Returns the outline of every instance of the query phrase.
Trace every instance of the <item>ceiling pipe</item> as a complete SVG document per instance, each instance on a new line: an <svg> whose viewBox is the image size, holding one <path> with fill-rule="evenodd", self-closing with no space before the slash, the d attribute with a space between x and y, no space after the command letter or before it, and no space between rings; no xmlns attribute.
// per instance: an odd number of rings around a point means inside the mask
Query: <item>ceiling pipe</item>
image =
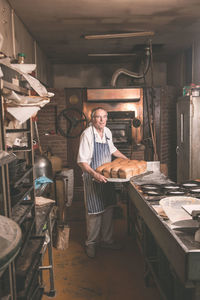
<svg viewBox="0 0 200 300"><path fill-rule="evenodd" d="M133 72L123 68L117 69L112 76L111 82L111 86L114 87L116 87L116 82L119 76L122 74L138 79L144 78L144 77L148 71L150 66L151 56L150 48L148 47L144 50L146 50L145 54L146 58L146 62L144 72L140 74L138 73Z"/></svg>

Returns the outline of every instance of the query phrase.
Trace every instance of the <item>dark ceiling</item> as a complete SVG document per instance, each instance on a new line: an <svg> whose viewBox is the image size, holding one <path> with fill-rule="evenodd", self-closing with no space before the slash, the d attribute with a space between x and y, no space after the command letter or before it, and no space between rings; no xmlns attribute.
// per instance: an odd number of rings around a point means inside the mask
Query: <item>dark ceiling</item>
<svg viewBox="0 0 200 300"><path fill-rule="evenodd" d="M9 0L10 4L49 58L52 63L60 64L69 63L85 64L90 63L113 63L129 61L135 57L128 54L139 54L143 46L149 43L149 37L152 41L153 47L153 54L155 59L163 59L184 49L189 48L194 40L200 37L200 0L72 0L50 0L46 1L36 0L32 1L22 0L18 1L14 0ZM109 39L87 40L83 38L86 35L139 32L142 31L152 31L156 33L153 36L147 37L115 38ZM120 54L125 52L126 56L102 57L91 57L87 54L107 54L109 53Z"/></svg>

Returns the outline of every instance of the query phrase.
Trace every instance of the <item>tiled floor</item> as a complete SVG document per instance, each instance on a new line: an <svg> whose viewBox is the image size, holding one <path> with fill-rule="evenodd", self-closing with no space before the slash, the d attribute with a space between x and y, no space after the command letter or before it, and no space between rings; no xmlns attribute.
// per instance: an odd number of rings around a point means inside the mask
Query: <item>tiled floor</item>
<svg viewBox="0 0 200 300"><path fill-rule="evenodd" d="M67 209L66 216L67 222L70 226L70 231L69 248L63 251L54 249L54 260L56 297L53 299L64 300L115 300L160 300L159 294L155 286L146 288L144 284L144 269L143 260L137 246L132 237L127 235L125 208L122 204L123 212L123 217L115 220L115 236L123 245L123 249L116 251L105 249L98 249L96 259L91 259L86 256L84 250L85 226L83 201L80 199L73 202L72 207ZM51 299L46 296L43 296L43 300Z"/></svg>

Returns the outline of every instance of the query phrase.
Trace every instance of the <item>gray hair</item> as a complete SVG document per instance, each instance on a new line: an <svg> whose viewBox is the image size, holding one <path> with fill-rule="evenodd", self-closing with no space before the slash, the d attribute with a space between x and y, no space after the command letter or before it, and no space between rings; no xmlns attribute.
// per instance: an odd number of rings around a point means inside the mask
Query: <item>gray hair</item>
<svg viewBox="0 0 200 300"><path fill-rule="evenodd" d="M103 111L107 112L106 109L105 109L102 107L97 107L93 109L92 108L91 114L91 118L92 120L97 110L105 110Z"/></svg>

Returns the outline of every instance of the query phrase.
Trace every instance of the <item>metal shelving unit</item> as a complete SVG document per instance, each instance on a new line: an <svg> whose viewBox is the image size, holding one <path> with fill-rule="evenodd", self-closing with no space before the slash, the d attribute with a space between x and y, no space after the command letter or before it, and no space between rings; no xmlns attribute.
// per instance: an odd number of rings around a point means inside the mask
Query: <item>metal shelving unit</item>
<svg viewBox="0 0 200 300"><path fill-rule="evenodd" d="M52 206L47 208L42 214L38 212L38 208L36 213L34 180L33 167L34 161L32 120L30 119L23 123L23 128L17 129L5 129L5 110L4 95L9 90L15 91L24 95L28 95L28 90L19 86L16 86L11 83L4 80L0 79L0 170L2 181L0 185L0 208L0 214L7 216L17 223L21 227L22 233L22 241L19 255L15 258L14 262L10 263L7 269L1 277L0 273L0 297L7 297L11 300L37 300L41 299L44 292L43 281L41 281L42 276L41 274L43 269L48 269L42 265L43 261L45 238L45 234L41 229L46 225L51 240L47 243L49 262L49 270L50 290L47 294L50 296L55 296L52 252L52 222L51 218ZM27 145L24 147L7 147L6 142L6 134L12 134L17 133L26 135ZM15 177L11 179L11 174L9 171L9 164L19 157L23 157L26 162L26 169ZM13 188L21 190L18 196L10 194ZM6 289L1 290L1 281L7 284ZM38 218L40 226L38 230Z"/></svg>

